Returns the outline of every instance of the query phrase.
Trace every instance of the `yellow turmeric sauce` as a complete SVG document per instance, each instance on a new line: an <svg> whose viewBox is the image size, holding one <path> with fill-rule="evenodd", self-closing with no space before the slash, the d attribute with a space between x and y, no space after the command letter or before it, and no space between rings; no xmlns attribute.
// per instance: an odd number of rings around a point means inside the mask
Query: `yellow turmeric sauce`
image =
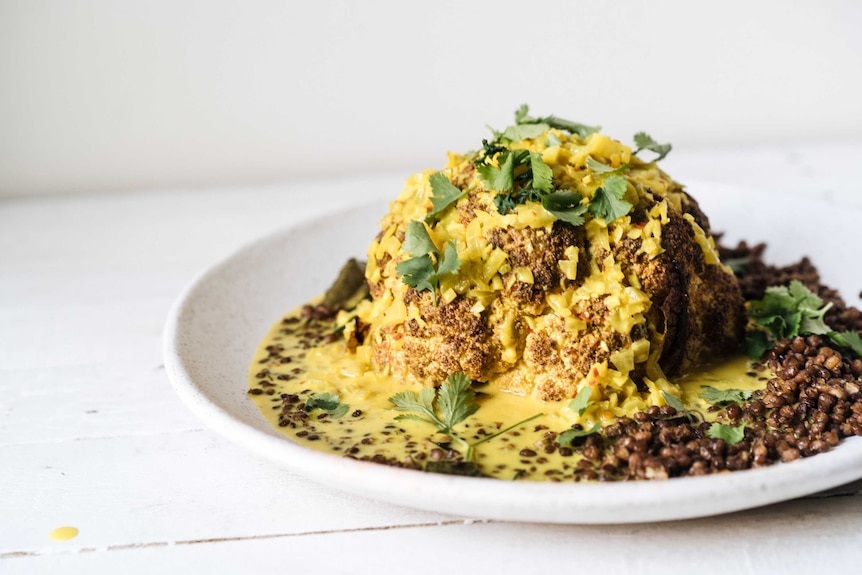
<svg viewBox="0 0 862 575"><path fill-rule="evenodd" d="M342 337L328 343L324 335L334 330L334 322L318 324L313 328L304 328L305 322L297 310L274 325L258 347L249 371L249 395L272 426L303 446L343 456L411 467L423 467L430 461L445 460L451 438L440 434L432 425L418 421L395 419L402 413L394 410L389 398L398 392L422 389L373 369L367 357L347 352ZM571 399L547 403L531 395L521 396L485 384L476 387L479 410L455 428L461 438L474 445L473 460L484 475L502 479L569 481L581 456L573 449L546 449L558 434L579 423L585 428L613 423L613 414L599 412L582 419L569 406ZM769 373L758 372L748 358L738 356L716 365L705 367L677 381L685 407L700 413L708 422L714 420L717 412L699 397L702 385L722 389L764 389ZM334 393L347 408L341 417L334 417L319 409L303 410L307 399L319 393ZM531 420L489 440L482 440L516 423L535 416Z"/></svg>

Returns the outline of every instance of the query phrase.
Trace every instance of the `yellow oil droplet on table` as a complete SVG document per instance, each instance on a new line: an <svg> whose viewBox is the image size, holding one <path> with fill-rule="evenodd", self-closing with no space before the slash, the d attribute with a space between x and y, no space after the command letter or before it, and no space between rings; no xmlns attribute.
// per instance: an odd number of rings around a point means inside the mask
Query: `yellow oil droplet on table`
<svg viewBox="0 0 862 575"><path fill-rule="evenodd" d="M59 527L53 530L49 533L49 539L56 541L66 541L71 539L77 536L79 532L77 528L69 526L62 526L64 527Z"/></svg>

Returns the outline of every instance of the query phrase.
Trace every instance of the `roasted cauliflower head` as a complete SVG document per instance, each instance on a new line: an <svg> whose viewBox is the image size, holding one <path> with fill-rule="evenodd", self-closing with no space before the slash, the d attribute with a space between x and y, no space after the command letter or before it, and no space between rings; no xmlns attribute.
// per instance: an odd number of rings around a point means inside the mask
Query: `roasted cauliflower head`
<svg viewBox="0 0 862 575"><path fill-rule="evenodd" d="M662 403L661 391L671 385L667 378L682 375L702 363L736 351L745 330L744 302L733 272L720 262L708 221L693 198L653 163L638 159L631 148L585 126L551 118L534 120L521 113L516 123L477 152L450 155L445 169L414 174L381 221L381 231L369 247L366 277L372 297L358 306L348 332L355 342L358 338L374 367L412 382L435 386L457 371L510 392L556 401L574 396L588 384L593 399L614 407L628 401L638 408Z"/></svg>

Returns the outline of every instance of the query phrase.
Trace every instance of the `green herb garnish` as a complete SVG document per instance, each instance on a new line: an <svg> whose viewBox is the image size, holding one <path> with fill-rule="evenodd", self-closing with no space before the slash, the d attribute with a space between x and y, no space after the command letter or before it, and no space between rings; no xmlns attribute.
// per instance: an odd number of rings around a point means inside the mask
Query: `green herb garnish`
<svg viewBox="0 0 862 575"><path fill-rule="evenodd" d="M702 385L700 389L704 390L700 393L699 397L705 400L712 405L721 406L741 403L751 398L753 394L752 390L730 389L722 390L709 386Z"/></svg>
<svg viewBox="0 0 862 575"><path fill-rule="evenodd" d="M635 133L634 139L637 149L633 152L636 154L643 150L648 150L657 153L659 156L652 161L660 161L671 151L672 145L668 143L666 144L659 144L650 136L644 132Z"/></svg>
<svg viewBox="0 0 862 575"><path fill-rule="evenodd" d="M545 130L552 128L570 132L577 135L581 138L585 138L590 135L597 132L601 129L600 126L589 126L584 124L563 119L554 116L540 117L533 117L529 116L529 108L527 104L523 104L515 113L515 119L516 125L542 125Z"/></svg>
<svg viewBox="0 0 862 575"><path fill-rule="evenodd" d="M580 416L584 414L588 407L594 403L590 398L592 394L592 389L590 386L586 386L581 389L570 403L569 408L574 411Z"/></svg>
<svg viewBox="0 0 862 575"><path fill-rule="evenodd" d="M589 205L581 205L582 197L579 193L568 190L559 190L541 197L542 206L549 212L559 219L575 226L583 225L585 221L583 215L588 209Z"/></svg>
<svg viewBox="0 0 862 575"><path fill-rule="evenodd" d="M397 393L389 398L395 410L409 412L399 415L394 419L420 421L436 427L439 432L449 436L464 450L463 454L466 461L473 461L473 448L508 431L543 415L539 414L534 415L471 444L459 436L454 427L472 415L480 408L475 401L476 394L470 387L472 382L468 376L462 372L456 372L448 377L446 381L438 388L425 388L418 392L408 391Z"/></svg>
<svg viewBox="0 0 862 575"><path fill-rule="evenodd" d="M622 164L619 168L614 168L596 160L589 156L586 158L586 166L595 173L601 175L606 175L619 174L625 171L629 168L629 164Z"/></svg>
<svg viewBox="0 0 862 575"><path fill-rule="evenodd" d="M431 175L429 180L432 190L432 195L431 200L433 208L426 217L426 222L431 222L435 220L437 215L446 210L452 204L462 197L466 192L453 185L449 179L443 174L438 172Z"/></svg>
<svg viewBox="0 0 862 575"><path fill-rule="evenodd" d="M569 429L559 435L557 439L560 445L565 445L574 446L577 441L578 440L597 433L601 428L601 424L595 424L588 429Z"/></svg>
<svg viewBox="0 0 862 575"><path fill-rule="evenodd" d="M722 424L718 422L713 422L708 430L708 437L715 439L723 439L728 445L735 445L744 439L745 425L733 426Z"/></svg>
<svg viewBox="0 0 862 575"><path fill-rule="evenodd" d="M681 398L675 395L662 391L661 393L667 405L675 409L677 413L677 416L681 416L685 417L692 422L697 419L695 412L687 408L683 403Z"/></svg>
<svg viewBox="0 0 862 575"><path fill-rule="evenodd" d="M588 210L594 217L603 219L607 224L629 213L632 208L632 204L622 199L627 189L627 182L624 177L615 175L607 178L602 187L598 188L590 202Z"/></svg>
<svg viewBox="0 0 862 575"><path fill-rule="evenodd" d="M339 395L332 393L325 392L311 395L306 402L304 411L308 412L318 408L334 418L339 418L346 414L349 409L348 405L340 402Z"/></svg>
<svg viewBox="0 0 862 575"><path fill-rule="evenodd" d="M407 224L404 242L402 246L403 251L410 253L413 257L403 261L396 265L396 272L400 274L404 283L421 291L430 290L435 306L437 303L437 290L440 278L447 274L456 273L460 267L460 263L453 239L446 243L443 253L441 254L432 240L424 223L420 221L412 221Z"/></svg>
<svg viewBox="0 0 862 575"><path fill-rule="evenodd" d="M832 307L831 303L825 305L822 299L797 280L793 280L786 286L771 286L767 288L763 298L749 302L748 315L756 327L747 333L746 351L754 357L759 357L772 347L775 340L809 334L826 335L837 345L848 348L862 357L862 340L858 333L848 331L840 332L831 329L824 321L825 314Z"/></svg>

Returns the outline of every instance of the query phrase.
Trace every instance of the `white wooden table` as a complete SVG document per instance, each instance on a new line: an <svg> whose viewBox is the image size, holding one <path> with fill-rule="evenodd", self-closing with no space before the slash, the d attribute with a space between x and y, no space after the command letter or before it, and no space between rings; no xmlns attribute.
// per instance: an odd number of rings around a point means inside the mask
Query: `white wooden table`
<svg viewBox="0 0 862 575"><path fill-rule="evenodd" d="M200 271L255 237L342 206L395 196L408 171L400 174L245 189L162 191L125 195L10 200L0 203L0 573L213 573L296 572L301 569L327 573L439 573L472 571L522 574L550 568L606 573L681 572L782 573L825 571L854 572L862 560L862 482L826 494L725 516L669 523L593 527L502 523L419 512L334 491L252 456L204 427L173 394L161 362L161 338L164 319L177 293ZM663 165L677 180L703 179L751 186L776 194L795 193L862 210L862 186L857 173L862 151L862 138L828 145L778 143L744 151L674 152ZM69 541L51 541L51 530L68 525L81 530Z"/></svg>

